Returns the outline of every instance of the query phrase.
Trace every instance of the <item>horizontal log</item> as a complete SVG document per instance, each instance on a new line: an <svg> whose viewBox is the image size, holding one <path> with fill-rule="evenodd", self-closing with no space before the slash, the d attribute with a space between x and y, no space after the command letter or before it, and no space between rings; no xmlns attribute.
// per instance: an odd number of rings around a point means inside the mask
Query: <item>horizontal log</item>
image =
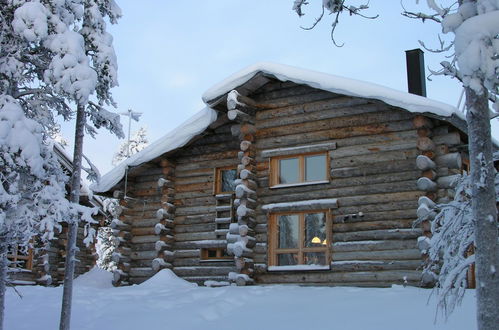
<svg viewBox="0 0 499 330"><path fill-rule="evenodd" d="M199 232L197 233L177 233L175 234L175 238L176 242L190 241L197 240L209 240L216 239L216 233L214 232Z"/></svg>
<svg viewBox="0 0 499 330"><path fill-rule="evenodd" d="M437 135L433 137L435 144L444 144L450 146L458 145L462 144L461 138L459 132L453 132L442 135Z"/></svg>
<svg viewBox="0 0 499 330"><path fill-rule="evenodd" d="M233 258L222 259L208 260L200 260L199 256L196 258L185 258L175 259L173 262L173 266L176 267L189 267L193 266L206 267L211 267L228 266L232 267L234 262Z"/></svg>
<svg viewBox="0 0 499 330"><path fill-rule="evenodd" d="M344 261L333 261L331 264L331 272L370 272L374 271L397 270L418 270L421 266L423 261L417 260L376 260L372 260L368 262L350 261L352 262Z"/></svg>
<svg viewBox="0 0 499 330"><path fill-rule="evenodd" d="M193 249L191 250L175 250L174 253L175 259L186 258L192 258L199 259L200 255L200 249Z"/></svg>
<svg viewBox="0 0 499 330"><path fill-rule="evenodd" d="M321 101L306 105L300 109L293 107L274 109L267 111L257 111L258 128L268 128L299 123L308 120L314 121L335 118L372 113L387 110L386 105L376 104L369 104L364 100L359 99L355 100L342 98L341 100L339 98L325 101ZM335 104L334 101L343 101Z"/></svg>
<svg viewBox="0 0 499 330"><path fill-rule="evenodd" d="M403 181L354 186L350 187L334 188L328 185L303 186L298 189L296 187L275 189L281 191L262 193L259 194L259 199L261 204L271 204L276 203L301 201L305 198L308 200L325 199L338 198L338 205L343 206L352 205L358 201L361 196L367 198L363 204L368 204L370 200L380 200L375 195L382 193L390 194L386 197L395 198L390 201L401 200L396 198L398 196L402 197L411 195L407 198L418 198L421 194L419 191L415 197L413 192L418 189L414 179ZM387 199L384 200L380 197L382 201L387 201Z"/></svg>
<svg viewBox="0 0 499 330"><path fill-rule="evenodd" d="M155 250L151 250L153 251L135 251L130 254L130 259L133 260L147 260L156 258L158 256L158 252Z"/></svg>
<svg viewBox="0 0 499 330"><path fill-rule="evenodd" d="M340 242L349 241L372 240L388 240L393 239L397 240L406 239L414 239L421 235L421 230L416 228L417 229L401 229L381 230L365 231L342 233L338 233L334 234L334 240Z"/></svg>
<svg viewBox="0 0 499 330"><path fill-rule="evenodd" d="M173 241L173 237L165 237L157 235L149 235L145 236L136 236L131 239L131 242L134 243L154 243L159 240L166 241L164 242L168 243Z"/></svg>
<svg viewBox="0 0 499 330"><path fill-rule="evenodd" d="M359 241L339 242L335 242L332 247L333 253L340 252L368 251L391 250L395 250L414 249L416 246L416 240L375 240L373 241Z"/></svg>
<svg viewBox="0 0 499 330"><path fill-rule="evenodd" d="M456 152L457 153L450 153L439 156L438 155L435 159L436 164L441 167L445 167L453 169L461 169L462 167L462 159L461 154Z"/></svg>
<svg viewBox="0 0 499 330"><path fill-rule="evenodd" d="M266 109L260 109L256 114L258 121L261 122L267 119L278 118L287 118L296 115L306 114L310 115L317 111L332 112L338 112L340 116L343 115L348 115L350 109L354 109L359 106L370 104L369 100L360 98L355 98L347 96L335 96L331 93L328 98L303 104L295 105L290 105L278 108ZM379 111L379 107L372 111Z"/></svg>
<svg viewBox="0 0 499 330"><path fill-rule="evenodd" d="M416 148L409 148L407 149L403 149L391 151L386 151L355 156L342 158L337 159L333 157L331 166L334 168L351 167L353 163L358 166L365 164L365 165L391 161L393 162L408 159L412 159L414 162L419 152Z"/></svg>
<svg viewBox="0 0 499 330"><path fill-rule="evenodd" d="M439 177L437 180L437 186L440 188L446 189L453 188L456 186L460 177L459 173L455 175L451 175L449 176Z"/></svg>
<svg viewBox="0 0 499 330"><path fill-rule="evenodd" d="M414 221L414 219L399 219L397 220L369 221L355 222L351 223L347 220L346 223L333 224L333 232L346 232L366 230L390 229L403 228L411 228Z"/></svg>
<svg viewBox="0 0 499 330"><path fill-rule="evenodd" d="M307 276L303 276L304 272L288 273L268 273L257 277L257 282L262 284L279 283L293 283L300 284L309 282L312 283L321 283L331 285L337 285L341 283L376 282L379 284L403 284L404 280L416 282L420 281L421 273L420 271L401 270L391 270L387 271L357 272L349 272L339 273L327 271L307 272Z"/></svg>
<svg viewBox="0 0 499 330"><path fill-rule="evenodd" d="M175 242L173 251L182 250L194 249L203 248L225 248L227 244L226 240L222 240L205 240L193 241Z"/></svg>
<svg viewBox="0 0 499 330"><path fill-rule="evenodd" d="M406 159L395 162L393 161L388 161L363 165L365 166L356 166L356 164L341 168L331 168L331 176L333 179L333 184L339 180L335 178L345 178L342 182L347 182L353 178L358 179L355 177L364 176L386 175L383 178L388 178L392 175L398 175L398 181L400 181L400 175L406 176L405 172L414 171L416 167L412 159ZM347 186L344 184L340 186ZM370 178L366 178L368 181Z"/></svg>
<svg viewBox="0 0 499 330"><path fill-rule="evenodd" d="M254 120L253 116L238 109L233 109L235 110L229 110L227 115L230 120L235 121L241 123L250 123L254 124Z"/></svg>
<svg viewBox="0 0 499 330"><path fill-rule="evenodd" d="M413 126L410 120L402 120L400 121L366 124L362 124L357 126L322 130L296 133L291 133L287 135L264 138L258 138L256 142L259 150L266 149L285 147L315 143L326 142L334 140L341 146L352 145L361 143L365 143L387 140L391 140L397 137L393 135L403 131L412 130Z"/></svg>
<svg viewBox="0 0 499 330"><path fill-rule="evenodd" d="M214 231L216 226L215 222L211 222L209 223L194 224L182 225L178 225L175 227L175 231L178 235L180 233L199 232L203 232ZM227 218L229 220L226 222L230 223L231 222L231 218Z"/></svg>
<svg viewBox="0 0 499 330"><path fill-rule="evenodd" d="M334 130L338 128L377 123L389 121L394 121L408 119L413 115L402 111L389 110L375 113L367 113L360 116L357 115L328 119L313 121L305 121L300 123L276 127L260 129L257 133L257 139L271 137L316 131L325 130Z"/></svg>
<svg viewBox="0 0 499 330"><path fill-rule="evenodd" d="M390 250L363 251L339 252L333 251L332 259L335 261L352 260L417 260L421 258L421 253L419 249L416 248L412 249Z"/></svg>
<svg viewBox="0 0 499 330"><path fill-rule="evenodd" d="M219 275L226 276L230 271L235 271L235 267L222 266L212 267L214 266L208 267L199 266L199 267L194 266L192 267L174 267L173 270L177 276L183 277L184 276L200 276L207 275L211 276L216 275L221 276Z"/></svg>
<svg viewBox="0 0 499 330"><path fill-rule="evenodd" d="M131 268L129 274L129 276L133 277L137 276L138 277L150 277L155 274L155 271L150 267L142 267L140 268Z"/></svg>
<svg viewBox="0 0 499 330"><path fill-rule="evenodd" d="M299 154L315 152L327 151L336 149L336 142L327 142L329 143L324 143L312 145L307 145L285 148L281 148L262 150L261 155L262 158L267 158L277 156Z"/></svg>

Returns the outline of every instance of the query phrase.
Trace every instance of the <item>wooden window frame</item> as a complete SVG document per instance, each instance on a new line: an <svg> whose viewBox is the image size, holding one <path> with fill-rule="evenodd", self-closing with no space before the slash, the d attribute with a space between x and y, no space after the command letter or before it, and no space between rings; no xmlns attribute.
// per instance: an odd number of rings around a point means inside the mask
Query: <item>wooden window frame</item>
<svg viewBox="0 0 499 330"><path fill-rule="evenodd" d="M200 257L201 261L223 261L232 260L232 257L228 255L224 256L224 252L225 248L221 247L217 247L219 248L201 248L200 253ZM209 255L209 251L216 251L216 256L214 257L210 257Z"/></svg>
<svg viewBox="0 0 499 330"><path fill-rule="evenodd" d="M19 254L19 250L17 244L13 249L14 253L10 254L7 254L7 257L11 263L8 267L18 269L23 269L31 271L33 270L33 249L31 248L28 249L28 253L27 255L23 255ZM21 267L16 263L20 260L22 260L26 261L26 267Z"/></svg>
<svg viewBox="0 0 499 330"><path fill-rule="evenodd" d="M235 192L233 191L222 191L221 172L225 170L236 170L236 177L237 175L237 166L233 165L228 166L220 167L215 168L214 173L215 171L214 178L215 176L214 185L214 193L215 195L220 194L227 194Z"/></svg>
<svg viewBox="0 0 499 330"><path fill-rule="evenodd" d="M328 151L322 151L318 152L315 152L298 154L281 156L271 157L270 160L270 188L274 188L294 186L309 185L324 183L330 182L330 156ZM305 165L305 161L306 157L312 156L316 156L319 155L324 155L326 160L325 173L325 180L305 181L305 174L306 170ZM279 167L280 160L287 159L291 159L293 158L298 158L299 170L299 181L294 183L280 183L279 179L280 165Z"/></svg>
<svg viewBox="0 0 499 330"><path fill-rule="evenodd" d="M326 264L325 266L330 267L332 254L331 244L332 240L332 215L330 209L320 209L318 210L294 211L273 213L269 215L269 231L268 235L269 239L268 262L268 266L279 266L278 263L277 255L284 253L298 253L298 266L307 265L303 263L304 259L304 253L313 252L325 252ZM304 247L305 221L305 214L324 213L326 216L326 241L328 244L324 247ZM278 217L284 215L299 215L299 244L298 248L286 249L282 249L278 248L278 225L277 221Z"/></svg>

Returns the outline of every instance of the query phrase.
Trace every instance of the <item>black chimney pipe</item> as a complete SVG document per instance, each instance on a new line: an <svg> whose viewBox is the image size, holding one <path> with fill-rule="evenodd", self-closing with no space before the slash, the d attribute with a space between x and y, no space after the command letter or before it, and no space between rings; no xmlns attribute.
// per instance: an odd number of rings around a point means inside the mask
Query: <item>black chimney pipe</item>
<svg viewBox="0 0 499 330"><path fill-rule="evenodd" d="M406 53L407 79L408 81L408 92L414 94L426 97L425 69L424 64L424 53L421 49L417 48L418 49L409 50L405 51Z"/></svg>

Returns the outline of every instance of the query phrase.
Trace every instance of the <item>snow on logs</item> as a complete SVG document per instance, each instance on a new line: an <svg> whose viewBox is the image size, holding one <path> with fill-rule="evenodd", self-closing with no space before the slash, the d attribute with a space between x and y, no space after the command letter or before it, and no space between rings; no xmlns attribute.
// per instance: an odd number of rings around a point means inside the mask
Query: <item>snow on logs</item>
<svg viewBox="0 0 499 330"><path fill-rule="evenodd" d="M238 178L235 182L236 186L235 190L236 200L233 202L236 207L237 223L230 224L229 231L226 235L227 245L227 251L234 256L237 273L233 273L229 277L230 280L238 285L245 285L254 281L250 277L253 272L253 252L252 248L256 245L256 241L253 236L254 232L252 228L256 222L256 214L255 210L257 205L256 201L257 197L256 166L255 156L256 154L254 145L256 129L254 125L254 120L255 110L260 107L256 102L245 96L240 95L237 91L233 90L228 95L227 100L228 118L236 123L231 128L231 133L239 138L240 142L240 151L238 154L239 164L237 168L238 172Z"/></svg>

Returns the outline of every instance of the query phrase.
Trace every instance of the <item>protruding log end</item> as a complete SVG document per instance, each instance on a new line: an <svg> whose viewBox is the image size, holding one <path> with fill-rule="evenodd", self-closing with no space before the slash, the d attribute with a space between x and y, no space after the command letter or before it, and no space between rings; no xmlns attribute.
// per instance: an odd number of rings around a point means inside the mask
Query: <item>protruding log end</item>
<svg viewBox="0 0 499 330"><path fill-rule="evenodd" d="M424 191L430 191L428 192L436 191L437 189L437 183L425 177L422 177L417 180L417 186L419 190Z"/></svg>

